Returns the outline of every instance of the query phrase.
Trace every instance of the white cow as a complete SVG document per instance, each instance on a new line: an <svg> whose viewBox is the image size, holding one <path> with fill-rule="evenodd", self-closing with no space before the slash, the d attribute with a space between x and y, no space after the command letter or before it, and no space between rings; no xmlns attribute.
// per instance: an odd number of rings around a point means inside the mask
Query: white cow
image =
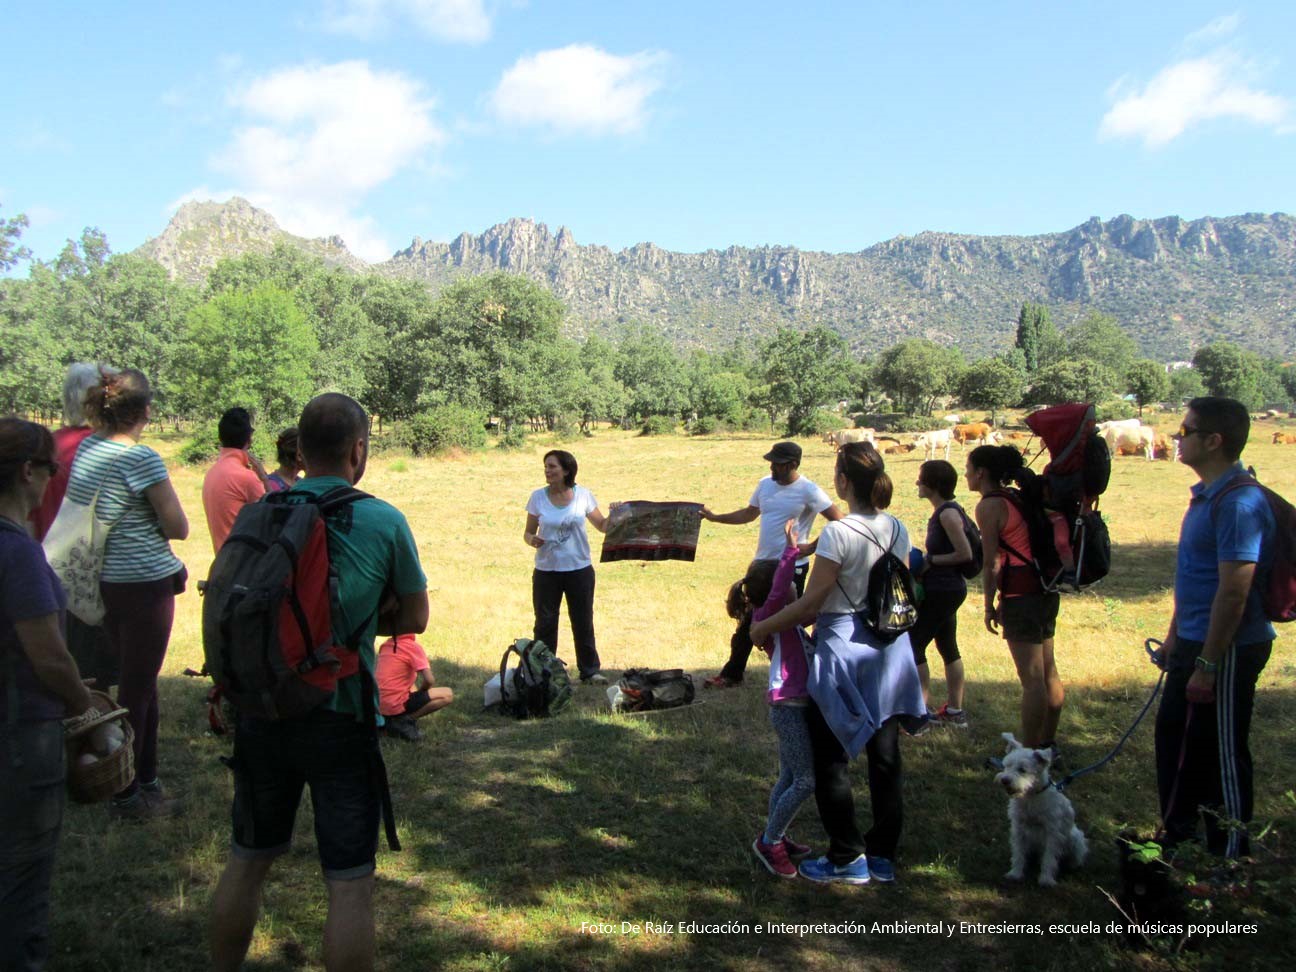
<svg viewBox="0 0 1296 972"><path fill-rule="evenodd" d="M944 459L949 459L951 445L953 438L952 429L944 429L920 433L913 442L915 448L923 448L927 459L936 459L936 453L939 449L944 448Z"/></svg>
<svg viewBox="0 0 1296 972"><path fill-rule="evenodd" d="M1097 423L1095 427L1097 432L1101 434L1105 433L1109 429L1124 429L1137 430L1142 427L1141 419L1135 418L1123 420L1114 420Z"/></svg>
<svg viewBox="0 0 1296 972"><path fill-rule="evenodd" d="M1155 438L1155 430L1150 427L1139 425L1135 428L1108 426L1100 432L1110 452L1114 456L1126 452L1142 452L1148 461L1154 460Z"/></svg>
<svg viewBox="0 0 1296 972"><path fill-rule="evenodd" d="M831 434L831 439L837 452L846 444L853 442L867 442L875 445L875 430L871 428L863 428L861 429L842 429Z"/></svg>

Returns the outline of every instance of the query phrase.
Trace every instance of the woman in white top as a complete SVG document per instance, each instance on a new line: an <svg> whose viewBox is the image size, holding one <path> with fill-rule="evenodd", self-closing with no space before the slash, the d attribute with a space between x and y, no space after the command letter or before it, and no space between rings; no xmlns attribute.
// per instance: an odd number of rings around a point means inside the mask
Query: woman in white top
<svg viewBox="0 0 1296 972"><path fill-rule="evenodd" d="M592 493L584 487L576 485L577 461L571 453L563 450L552 450L544 455L545 486L534 491L528 500L524 541L536 550L533 576L534 638L543 642L557 654L559 607L565 595L576 649L577 665L582 682L606 684L596 646L593 618L595 581L590 545L585 526L587 518L600 532L605 532L607 521Z"/></svg>
<svg viewBox="0 0 1296 972"><path fill-rule="evenodd" d="M838 496L848 504L850 515L823 527L804 596L771 617L753 625L750 633L756 644L790 624L814 621L815 629L806 687L813 701L806 712L814 753L817 807L830 842L826 856L801 862L800 873L813 881L856 884L894 881L894 862L902 826L901 767L897 718L926 715L918 675L907 633L887 643L872 632L861 615L867 603L870 571L886 551L904 560L910 551L907 531L895 517L885 513L894 489L881 457L871 443L848 443L838 454L834 480ZM849 762L862 751L866 752L873 825L866 834L859 833L849 774Z"/></svg>

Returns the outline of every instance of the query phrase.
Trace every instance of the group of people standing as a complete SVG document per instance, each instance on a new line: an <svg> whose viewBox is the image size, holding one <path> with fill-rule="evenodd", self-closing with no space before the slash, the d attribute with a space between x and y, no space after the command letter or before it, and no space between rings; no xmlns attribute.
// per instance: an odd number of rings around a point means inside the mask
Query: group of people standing
<svg viewBox="0 0 1296 972"><path fill-rule="evenodd" d="M159 454L139 442L152 402L148 382L139 371L76 366L65 387L65 425L56 433L17 418L0 419L0 823L0 964L40 969L47 949L49 888L64 802L63 722L94 715L83 674L117 686L135 733L136 778L112 800L114 817L148 821L177 811L159 776L157 681L186 572L169 545L188 534L188 522ZM887 511L895 490L881 455L868 443L848 443L837 453L832 484L846 514L799 472L800 447L784 441L765 454L771 468L744 509L701 517L720 523L762 522L760 556L738 587L740 630L716 689L739 684L752 643L771 654L767 699L780 753L780 775L770 795L768 820L751 846L765 868L781 876L850 884L893 881L903 824L901 736L934 720L966 726L956 615L968 592L959 567L972 556L953 467L933 460L920 467L916 490L932 504L921 576L928 593L914 629L889 641L876 635L862 614L874 568L888 553L904 561L912 551L906 527ZM1250 419L1237 401L1201 398L1191 402L1179 432L1180 460L1199 475L1182 528L1175 579L1175 608L1161 662L1170 672L1155 731L1161 812L1168 842L1193 839L1203 815L1212 852L1245 854L1254 773L1247 742L1256 683L1273 643L1258 591L1275 553L1275 517L1240 462ZM372 967L373 891L383 761L361 692L376 690L425 714L446 702L406 675L394 682L344 678L329 703L298 719L271 722L239 716L235 726L231 856L213 896L211 946L214 968L237 969L247 952L272 862L288 850L302 790L311 787L319 854L329 892L324 961L328 968ZM1053 747L1064 697L1053 648L1059 598L1031 580L1029 534L1006 490L1023 460L1014 447L982 446L969 453L965 473L982 539L985 627L1005 637L1022 685L1021 736L1033 748ZM361 664L375 672L374 636L385 633L412 673L424 667L396 649L429 621L426 582L410 527L396 508L366 495L328 527L330 557L338 568L341 621L358 630ZM246 413L221 420L222 454L203 489L214 545L239 489L245 502L278 484L303 503L360 481L367 465L369 425L364 409L344 395L324 394L307 405L291 440L282 435L277 484L246 454L253 429ZM578 483L572 454L555 449L544 456L545 485L529 498L524 541L536 550L533 590L536 636L556 646L560 601L567 599L582 679L603 681L593 628L594 575L585 522L608 527L594 495ZM65 620L65 597L38 544L65 502L92 507L113 524L104 553L102 632ZM827 853L816 859L787 832L796 811L813 792L828 841ZM947 702L931 712L924 648L934 640L946 666ZM873 823L859 829L849 764L864 753ZM814 541L808 535L818 515L828 521Z"/></svg>

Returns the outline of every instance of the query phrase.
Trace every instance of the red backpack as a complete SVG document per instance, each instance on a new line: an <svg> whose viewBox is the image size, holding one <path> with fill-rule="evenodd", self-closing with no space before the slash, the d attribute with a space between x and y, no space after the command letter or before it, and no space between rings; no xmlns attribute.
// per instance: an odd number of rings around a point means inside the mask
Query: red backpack
<svg viewBox="0 0 1296 972"><path fill-rule="evenodd" d="M1266 616L1271 622L1284 623L1296 620L1296 508L1280 495L1257 481L1251 474L1233 478L1212 500L1211 515L1213 523L1215 509L1224 496L1238 488L1253 486L1261 490L1275 521L1275 531L1272 561L1265 574L1259 575L1264 584L1261 593L1261 603Z"/></svg>
<svg viewBox="0 0 1296 972"><path fill-rule="evenodd" d="M333 641L334 620L338 615L338 577L329 559L325 518L369 495L350 487L338 487L317 497L302 492L279 492L241 508L228 538L216 556L206 581L198 585L203 598L202 628L206 670L222 694L243 713L254 718L278 720L301 716L327 701L335 693L339 680L359 673L358 636L369 623L369 617L343 646Z"/></svg>

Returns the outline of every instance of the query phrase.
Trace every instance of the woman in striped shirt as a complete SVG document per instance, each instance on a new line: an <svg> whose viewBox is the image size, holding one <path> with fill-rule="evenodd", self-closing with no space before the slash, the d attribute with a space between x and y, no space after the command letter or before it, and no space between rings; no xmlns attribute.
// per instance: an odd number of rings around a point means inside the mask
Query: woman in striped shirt
<svg viewBox="0 0 1296 972"><path fill-rule="evenodd" d="M170 541L188 537L188 522L160 455L138 442L150 415L151 391L146 376L134 369L118 372L104 371L101 381L87 393L86 411L95 432L80 445L74 459L64 503L95 504L97 518L112 525L106 541L101 586L106 612L104 622L110 642L120 656L121 670L118 701L128 709L135 734L136 779L113 800L113 814L127 819L148 819L173 814L179 806L163 795L157 772L158 704L157 681L167 649L174 616L174 597L185 588L186 568L171 550Z"/></svg>

